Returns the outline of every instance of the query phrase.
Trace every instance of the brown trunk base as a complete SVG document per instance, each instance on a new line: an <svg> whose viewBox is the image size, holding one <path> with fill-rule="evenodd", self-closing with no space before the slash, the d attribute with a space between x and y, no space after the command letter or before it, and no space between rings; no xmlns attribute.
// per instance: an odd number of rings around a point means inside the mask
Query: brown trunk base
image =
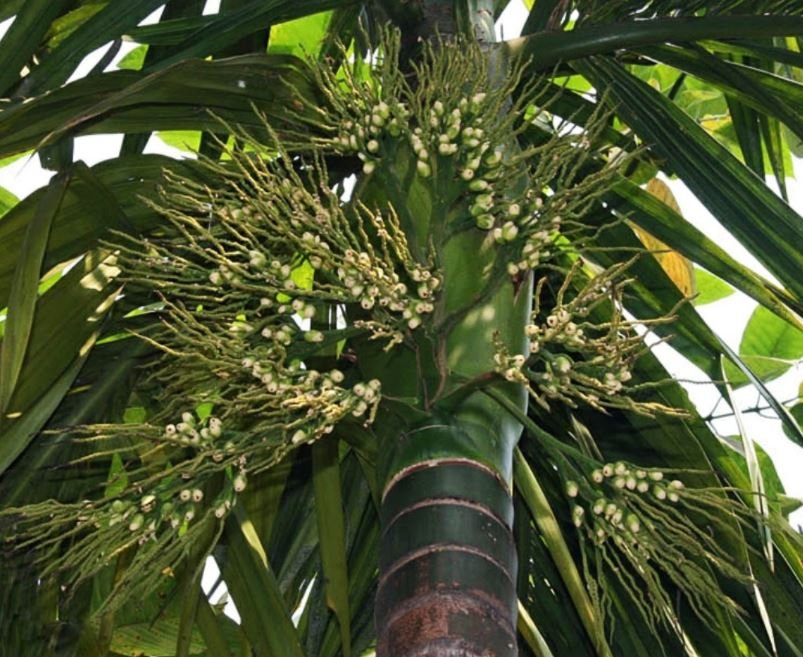
<svg viewBox="0 0 803 657"><path fill-rule="evenodd" d="M380 574L376 617L378 640L377 657L515 657L517 653L515 625L516 611L515 577L516 573L515 551L511 532L512 504L506 487L492 471L477 463L461 460L428 463L412 468L393 479L383 499Z"/></svg>

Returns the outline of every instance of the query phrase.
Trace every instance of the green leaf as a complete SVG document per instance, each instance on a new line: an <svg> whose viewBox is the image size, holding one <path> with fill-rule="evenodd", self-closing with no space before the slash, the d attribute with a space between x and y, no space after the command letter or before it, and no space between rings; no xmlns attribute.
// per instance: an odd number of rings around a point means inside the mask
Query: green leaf
<svg viewBox="0 0 803 657"><path fill-rule="evenodd" d="M790 321L800 321L794 313L803 313L803 303L753 272L735 259L716 243L665 204L630 181L622 179L604 199L616 209L627 216L636 224L694 262L700 265Z"/></svg>
<svg viewBox="0 0 803 657"><path fill-rule="evenodd" d="M793 108L800 104L803 87L795 82L757 69L732 62L725 62L702 49L685 49L673 46L653 46L640 50L645 54L695 75L709 85L707 89L725 91L730 96L729 105L733 110L732 100L736 100L737 112L746 109L738 104L743 104L766 115L776 117L800 136L803 132L803 122ZM748 130L756 136L749 139L761 138L754 124ZM748 158L748 163L753 159L764 161L759 152ZM738 120L745 118L750 119L746 116L739 116ZM741 135L747 137L746 130Z"/></svg>
<svg viewBox="0 0 803 657"><path fill-rule="evenodd" d="M186 130L168 130L166 131L157 131L156 136L166 144L179 150L191 153L197 153L200 147L202 134L200 131Z"/></svg>
<svg viewBox="0 0 803 657"><path fill-rule="evenodd" d="M761 139L761 134L759 130L758 115L755 110L728 96L728 107L745 164L761 178L765 178L764 161Z"/></svg>
<svg viewBox="0 0 803 657"><path fill-rule="evenodd" d="M50 143L66 133L145 132L156 130L220 130L220 119L236 124L264 136L264 125L256 112L264 113L279 134L288 121L296 122L308 113L301 101L317 105L316 90L308 67L296 58L280 55L245 55L217 61L186 60L153 74L137 71L118 71L79 80L25 103L14 105L0 114L0 157Z"/></svg>
<svg viewBox="0 0 803 657"><path fill-rule="evenodd" d="M0 474L4 471L25 448L45 423L65 394L87 356L101 329L101 320L118 293L112 281L120 270L91 254L44 294L37 304L37 313L30 334L29 344L7 414L0 418Z"/></svg>
<svg viewBox="0 0 803 657"><path fill-rule="evenodd" d="M803 653L800 648L803 644L803 627L793 619L799 619L803 613L803 596L800 595L801 581L792 569L796 567L799 572L801 564L800 551L795 554L787 554L787 559L797 561L793 567L785 560L777 559L775 571L771 571L762 554L755 552L750 555L754 575L762 592L762 597L765 603L769 617L774 627L774 633L779 647L778 654L787 654L801 657Z"/></svg>
<svg viewBox="0 0 803 657"><path fill-rule="evenodd" d="M803 262L798 246L803 240L803 219L777 196L761 181L672 102L612 61L602 58L595 58L589 62L578 63L577 67L588 75L598 88L608 88L617 102L618 113L684 181L725 227L729 230L799 299L803 295L803 280L799 275Z"/></svg>
<svg viewBox="0 0 803 657"><path fill-rule="evenodd" d="M729 285L716 276L700 268L695 268L695 276L697 287L697 294L692 303L697 306L708 304L730 296L734 292L734 288Z"/></svg>
<svg viewBox="0 0 803 657"><path fill-rule="evenodd" d="M796 360L803 356L803 331L790 325L759 305L753 313L747 325L741 341L739 352L741 356L760 356Z"/></svg>
<svg viewBox="0 0 803 657"><path fill-rule="evenodd" d="M155 599L158 603L155 612L148 614L138 614L133 618L118 617L110 648L115 655L123 655L127 657L174 657L176 653L176 639L179 629L180 620L175 603L164 609L163 594ZM243 642L239 628L233 621L223 616L218 616L204 597L199 601L197 629L193 630L189 644L189 654L201 657L230 657L234 654L241 655L239 651ZM209 647L209 638L212 632L216 633L217 639L213 649ZM217 628L209 630L213 622Z"/></svg>
<svg viewBox="0 0 803 657"><path fill-rule="evenodd" d="M278 24L339 7L355 4L355 0L296 0L292 2L285 0L251 0L228 9L224 6L217 14L200 17L183 18L165 21L157 25L139 27L129 31L129 36L137 42L175 46L174 50L153 69L194 58L204 57L216 53L253 33ZM314 22L307 28L318 29Z"/></svg>
<svg viewBox="0 0 803 657"><path fill-rule="evenodd" d="M338 447L338 441L335 437L318 441L312 446L313 469L313 478L320 549L327 605L336 615L340 629L342 649L344 657L351 657L351 636L348 585L348 572L345 539L345 527L342 502Z"/></svg>
<svg viewBox="0 0 803 657"><path fill-rule="evenodd" d="M514 481L530 511L555 562L584 625L600 656L611 655L611 651L606 642L604 630L586 591L584 584L553 511L541 487L521 451L517 447L514 457Z"/></svg>
<svg viewBox="0 0 803 657"><path fill-rule="evenodd" d="M792 47L780 47L777 40L775 45L770 45L767 40L754 40L740 39L731 41L706 41L700 44L713 52L735 55L752 57L762 61L780 65L787 64L786 72L800 81L801 77L795 73L794 67L803 68L803 55ZM787 40L788 45L793 40Z"/></svg>
<svg viewBox="0 0 803 657"><path fill-rule="evenodd" d="M777 502L786 492L782 482L770 455L758 444L754 443L757 461L757 464L761 472L766 489L766 494L771 502ZM749 477L748 468L745 458L742 454L734 451L729 453L730 457L735 461L745 477ZM738 442L742 440L738 435L728 438L728 442Z"/></svg>
<svg viewBox="0 0 803 657"><path fill-rule="evenodd" d="M554 657L541 633L523 604L519 600L518 605L517 628L524 639L527 645L536 657Z"/></svg>
<svg viewBox="0 0 803 657"><path fill-rule="evenodd" d="M531 0L525 0L525 4L530 10L526 21L522 31L522 35L529 35L549 28L549 20L556 9L562 8L561 0L538 0L536 3Z"/></svg>
<svg viewBox="0 0 803 657"><path fill-rule="evenodd" d="M207 649L207 657L231 657L235 653L240 654L242 641L238 631L232 638L232 623L221 614L216 613L212 606L203 594L199 597L196 624L202 636ZM229 630L228 634L224 634L225 629Z"/></svg>
<svg viewBox="0 0 803 657"><path fill-rule="evenodd" d="M41 270L52 221L59 208L66 188L69 183L69 176L59 175L48 188L48 192L42 199L31 222L27 228L22 248L15 268L10 291L6 323L2 345L0 349L0 414L6 413L17 382L28 346L33 321Z"/></svg>
<svg viewBox="0 0 803 657"><path fill-rule="evenodd" d="M281 23L272 27L270 32L269 53L294 55L300 57L315 57L318 53L323 44L322 38L325 34L333 12L328 11L301 17L294 20Z"/></svg>
<svg viewBox="0 0 803 657"><path fill-rule="evenodd" d="M164 168L168 166L172 169L192 176L190 162L179 162L159 155L146 155L112 160L100 163L91 169L94 179L108 191L103 192L85 175L71 178L57 213L52 222L44 263L44 271L60 263L80 255L97 244L97 240L111 228L124 229L129 225L146 231L162 222L155 212L141 202L140 194L153 198ZM0 308L6 305L16 262L22 250L26 233L44 199L50 192L45 187L25 198L6 214L0 222ZM118 216L117 206L125 217L117 222L112 220Z"/></svg>
<svg viewBox="0 0 803 657"><path fill-rule="evenodd" d="M4 188L0 187L0 218L19 202L19 199L13 194Z"/></svg>
<svg viewBox="0 0 803 657"><path fill-rule="evenodd" d="M613 23L579 27L568 31L543 31L516 39L507 40L503 46L513 57L528 61L530 66L537 71L549 70L558 63L605 53L613 53L624 49L676 40L680 34L684 42L708 39L732 39L798 35L803 33L803 20L792 16L744 15L740 16L721 16L660 18L645 20L620 21ZM553 0L549 0L549 4L558 4Z"/></svg>
<svg viewBox="0 0 803 657"><path fill-rule="evenodd" d="M51 381L41 397L31 405L17 418L10 422L6 421L0 429L0 472L4 472L16 458L28 445L47 421L69 390L74 380L84 363L86 357L82 356L75 359L69 367L57 377Z"/></svg>
<svg viewBox="0 0 803 657"><path fill-rule="evenodd" d="M164 7L157 26L173 19L201 15L205 4L205 0L173 0ZM169 46L149 46L143 44L142 49L141 62L131 62L131 68L137 70L149 68L174 52L175 49ZM120 156L141 154L147 145L152 133L147 131L129 133L125 135L120 151ZM130 68L121 66L118 68Z"/></svg>
<svg viewBox="0 0 803 657"><path fill-rule="evenodd" d="M791 434L793 438L798 444L803 445L803 432L789 412L775 397L767 388L764 382L758 377L754 373L748 365L723 341L721 341L722 350L731 363L737 366L741 373L745 375L756 388L761 396L766 400L768 404L776 413L778 417ZM726 362L723 370L727 373L729 368Z"/></svg>
<svg viewBox="0 0 803 657"><path fill-rule="evenodd" d="M70 438L63 428L93 422L118 421L124 412L135 377L136 368L144 354L152 353L152 348L136 338L122 340L96 345L92 350L70 389L44 427L59 432L53 439L40 441L35 449L27 449L3 475L0 487L0 496L6 505L13 506L49 499L81 499L91 490L98 490L107 484L107 472L99 471L91 477L89 472L79 478L56 479L42 478L41 474L85 454ZM50 343L61 344L62 340L51 336Z"/></svg>
<svg viewBox="0 0 803 657"><path fill-rule="evenodd" d="M141 406L136 406L132 407L126 408L122 418L122 422L125 423L137 424L145 422L147 419L147 410Z"/></svg>
<svg viewBox="0 0 803 657"><path fill-rule="evenodd" d="M739 356L758 378L765 382L780 377L803 357L803 332L775 315L762 306L758 306L751 315L742 338L739 349ZM728 364L725 372L734 385L745 385L749 381L735 366Z"/></svg>
<svg viewBox="0 0 803 657"><path fill-rule="evenodd" d="M224 577L242 618L242 627L257 657L304 657L298 637L286 607L275 577L268 563L266 554L252 525L238 505L227 521L225 534L229 543L229 559L224 570Z"/></svg>
<svg viewBox="0 0 803 657"><path fill-rule="evenodd" d="M287 479L292 467L294 454L290 456L263 473L258 474L249 481L248 489L241 495L243 505L261 541L265 545L269 544L274 522L278 514Z"/></svg>
<svg viewBox="0 0 803 657"><path fill-rule="evenodd" d="M19 12L26 0L7 0L0 4L0 20L5 20L8 18L12 17Z"/></svg>
<svg viewBox="0 0 803 657"><path fill-rule="evenodd" d="M703 123L711 117L720 117L726 113L726 99L723 93L714 88L694 80L687 79L681 91L677 94L676 101L679 106L699 123Z"/></svg>
<svg viewBox="0 0 803 657"><path fill-rule="evenodd" d="M754 494L753 505L757 512L757 530L761 538L763 550L771 569L773 568L774 556L771 530L767 522L770 516L770 511L767 496L767 489L764 481L763 472L760 466L755 443L745 427L739 406L734 403L731 385L725 385L726 397L734 413L734 417L739 431L739 436L748 472L750 483L750 489Z"/></svg>
<svg viewBox="0 0 803 657"><path fill-rule="evenodd" d="M115 629L111 645L113 653L130 657L140 657L144 655L151 657L175 657L175 639L178 629L178 619L170 619L158 619L153 622L147 622L123 626ZM188 654L200 656L205 655L205 645L201 637L194 633Z"/></svg>
<svg viewBox="0 0 803 657"><path fill-rule="evenodd" d="M193 652L193 640L195 631L195 621L199 600L204 594L200 586L201 565L200 569L196 559L190 558L185 565L186 569L179 581L179 588L181 596L179 622L176 639L175 657L189 657Z"/></svg>
<svg viewBox="0 0 803 657"><path fill-rule="evenodd" d="M785 201L789 202L788 192L786 182L786 174L787 168L791 168L790 151L784 137L783 128L779 121L770 117L759 116L759 120L763 141L769 162L771 168L782 197Z"/></svg>
<svg viewBox="0 0 803 657"><path fill-rule="evenodd" d="M27 77L25 82L29 93L33 92L38 93L59 87L71 74L87 53L115 38L120 37L126 28L133 27L150 13L163 4L163 0L130 0L123 4L110 2L88 17L81 16L82 22L47 53Z"/></svg>
<svg viewBox="0 0 803 657"><path fill-rule="evenodd" d="M31 56L40 46L41 42L51 25L51 21L55 19L71 4L70 0L26 0L22 6L14 21L0 42L0 95L5 96L8 89L18 81L21 70L28 62Z"/></svg>
<svg viewBox="0 0 803 657"><path fill-rule="evenodd" d="M79 27L100 11L107 5L109 0L88 0L71 10L64 13L54 20L47 35L47 50L51 50L59 45Z"/></svg>
<svg viewBox="0 0 803 657"><path fill-rule="evenodd" d="M137 71L142 69L148 49L147 45L143 44L139 45L128 53L118 62L117 67L123 70L130 70Z"/></svg>
<svg viewBox="0 0 803 657"><path fill-rule="evenodd" d="M104 490L104 496L108 498L115 497L123 493L126 489L128 485L128 479L122 459L117 452L112 457L111 465L109 470L108 483Z"/></svg>
<svg viewBox="0 0 803 657"><path fill-rule="evenodd" d="M803 402L798 402L789 408L789 412L799 426L803 426ZM795 436L790 429L785 423L783 429L784 433L790 438L794 440Z"/></svg>

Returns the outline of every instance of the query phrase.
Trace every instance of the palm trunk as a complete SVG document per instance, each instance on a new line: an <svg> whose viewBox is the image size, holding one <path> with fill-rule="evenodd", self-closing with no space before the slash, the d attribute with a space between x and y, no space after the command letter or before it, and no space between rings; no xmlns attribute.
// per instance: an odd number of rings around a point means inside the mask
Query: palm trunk
<svg viewBox="0 0 803 657"><path fill-rule="evenodd" d="M493 470L478 462L466 459L433 459L415 464L400 472L386 488L381 513L383 532L380 545L380 578L376 612L378 636L378 655L382 657L476 657L485 656L512 657L516 655L515 604L516 555L511 530L513 511L508 485ZM458 427L432 427L421 432L423 440L441 441L443 432L459 433Z"/></svg>
<svg viewBox="0 0 803 657"><path fill-rule="evenodd" d="M439 368L446 378L436 387L446 392L413 420L400 414L381 418L386 434L382 439L380 470L383 482L378 590L375 616L378 642L377 657L516 657L516 554L511 531L513 518L511 491L512 455L522 427L482 391L467 392L458 402L450 402L462 382L480 379L494 369L495 340L502 341L515 354L528 349L524 335L532 294L531 280L524 279L516 290L510 281L484 302L476 305L449 332L436 336L430 350L423 343L417 352L395 354L384 363L385 371L399 372L399 382L383 384L387 398L427 398L434 384L430 373ZM449 245L455 257L444 259L454 264L444 268L445 305L465 303L482 288L483 258L493 258L493 249L487 249L487 239L476 231L455 237ZM497 382L494 386L525 412L527 396L522 385ZM427 363L426 353L441 354Z"/></svg>
<svg viewBox="0 0 803 657"><path fill-rule="evenodd" d="M512 533L513 511L510 480L512 453L521 428L492 405L482 393L474 393L449 414L435 414L399 432L393 440L386 441L384 457L390 461L381 504L381 534L379 562L379 584L375 614L378 642L377 657L516 657L516 553ZM503 389L521 404L525 400L511 385Z"/></svg>
<svg viewBox="0 0 803 657"><path fill-rule="evenodd" d="M412 421L401 416L384 441L382 473L385 481L381 508L380 577L376 603L377 657L514 657L518 654L516 636L516 553L512 533L513 511L511 492L512 453L522 428L480 392L467 393L462 400L446 405L436 403L461 383L494 370L495 341L503 342L516 354L527 348L523 330L530 312L531 280L503 283L493 295L480 301L496 251L488 235L473 230L448 239L443 252L444 297L441 316L459 318L455 321L444 321L442 333L421 344L415 355L391 357L384 366L396 368L409 385L399 384L398 397L413 396L431 400L429 416ZM409 34L450 36L458 31L469 32L483 41L493 40L492 2L431 0L420 3L419 23L405 25ZM498 385L522 409L526 408L526 395L521 385Z"/></svg>

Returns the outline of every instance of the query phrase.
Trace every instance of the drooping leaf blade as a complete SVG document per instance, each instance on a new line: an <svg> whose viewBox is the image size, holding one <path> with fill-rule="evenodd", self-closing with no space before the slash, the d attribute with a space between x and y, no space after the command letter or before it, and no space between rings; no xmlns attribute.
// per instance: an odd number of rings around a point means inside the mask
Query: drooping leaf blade
<svg viewBox="0 0 803 657"><path fill-rule="evenodd" d="M517 448L514 458L514 479L543 536L549 550L559 569L588 634L594 643L598 654L602 657L611 653L606 641L601 623L587 594L581 577L549 504L536 478L521 452Z"/></svg>
<svg viewBox="0 0 803 657"><path fill-rule="evenodd" d="M160 155L145 155L102 162L91 169L94 183L90 184L86 176L72 176L69 180L57 212L52 221L43 267L45 271L64 261L79 256L96 245L99 238L107 233L110 228L124 230L130 225L141 231L146 231L162 222L157 214L140 200L140 194L154 195L164 168L178 169L191 175L191 163L180 163ZM25 235L39 208L49 193L46 187L35 192L13 207L0 222L0 307L7 305L11 282L18 256L22 251ZM106 193L115 199L113 203L105 200ZM124 216L120 217L115 213L118 205ZM102 185L106 192L99 191L94 185Z"/></svg>
<svg viewBox="0 0 803 657"><path fill-rule="evenodd" d="M4 471L27 446L51 415L68 390L100 332L102 319L115 298L118 290L113 281L120 270L93 255L77 265L39 300L37 314L31 330L29 343L14 392L9 402L7 414L0 419L0 474Z"/></svg>
<svg viewBox="0 0 803 657"><path fill-rule="evenodd" d="M341 488L338 447L338 440L319 440L312 448L313 468L313 480L322 568L322 574L325 580L326 603L336 615L340 629L343 655L347 657L351 656L351 634L348 587L348 573L345 538L345 527L340 489Z"/></svg>
<svg viewBox="0 0 803 657"><path fill-rule="evenodd" d="M708 39L746 39L777 36L791 36L803 33L803 20L792 16L752 15L658 18L647 20L621 21L581 27L566 31L542 31L505 42L504 47L511 56L527 61L535 71L549 70L558 63L653 44L659 44L674 40L693 41Z"/></svg>
<svg viewBox="0 0 803 657"><path fill-rule="evenodd" d="M60 175L48 188L47 194L41 199L33 218L27 227L23 244L16 264L9 294L8 313L0 354L0 414L4 414L7 410L17 382L28 346L37 300L37 292L45 252L53 219L57 213L69 181L69 175Z"/></svg>
<svg viewBox="0 0 803 657"><path fill-rule="evenodd" d="M307 67L297 58L279 55L246 55L217 61L187 60L152 74L136 71L118 71L79 80L24 104L17 104L0 114L0 157L40 146L64 134L91 134L117 132L146 132L156 130L219 129L221 119L261 134L263 140L270 141L264 133L264 125L257 112L264 114L278 132L289 122L296 122L310 106L316 106L316 93Z"/></svg>
<svg viewBox="0 0 803 657"><path fill-rule="evenodd" d="M612 61L602 57L576 64L599 88L609 90L616 100L618 113L630 124L658 155L662 157L728 230L738 237L769 270L799 299L803 294L803 284L799 276L803 259L797 246L803 238L803 219L681 110L662 95Z"/></svg>
<svg viewBox="0 0 803 657"><path fill-rule="evenodd" d="M0 218L19 202L19 199L13 194L4 188L0 187Z"/></svg>
<svg viewBox="0 0 803 657"><path fill-rule="evenodd" d="M303 652L274 575L268 564L266 554L252 525L240 507L235 507L234 513L227 522L225 533L229 543L229 562L223 572L231 594L241 614L243 629L257 657L303 657Z"/></svg>
<svg viewBox="0 0 803 657"><path fill-rule="evenodd" d="M26 90L28 94L38 93L59 87L71 74L87 54L110 40L121 36L124 29L134 26L163 3L161 0L131 0L122 5L112 2L102 7L100 11L92 14L66 37L48 52L26 78Z"/></svg>
<svg viewBox="0 0 803 657"><path fill-rule="evenodd" d="M19 79L20 71L39 46L42 39L50 27L53 20L72 3L68 0L26 0L16 15L14 22L0 41L0 96L5 96L10 87Z"/></svg>

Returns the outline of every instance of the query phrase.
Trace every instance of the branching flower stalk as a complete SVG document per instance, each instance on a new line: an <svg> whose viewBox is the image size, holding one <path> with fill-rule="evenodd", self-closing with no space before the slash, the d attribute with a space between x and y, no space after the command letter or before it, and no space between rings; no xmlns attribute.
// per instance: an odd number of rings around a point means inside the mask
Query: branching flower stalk
<svg viewBox="0 0 803 657"><path fill-rule="evenodd" d="M526 384L532 398L545 409L549 410L549 401L559 401L573 408L581 403L600 410L606 408L623 408L649 416L657 414L679 414L678 410L653 402L639 402L632 396L641 386L631 384L633 363L648 349L635 327L671 323L672 315L651 320L626 320L623 315L622 293L629 282L624 276L631 261L615 265L588 279L578 291L570 292L584 264L579 258L570 269L556 295L554 306L547 311L542 308L541 301L547 278L542 278L536 286L531 323L525 328L530 341L529 354L510 354L501 344L496 358L497 370L506 380ZM595 322L590 317L596 307L604 304L608 309L605 322Z"/></svg>
<svg viewBox="0 0 803 657"><path fill-rule="evenodd" d="M592 591L598 591L597 602L600 613L604 613L615 585L628 592L647 626L657 634L660 627L675 631L680 626L674 605L661 578L667 577L684 595L696 615L713 624L718 609L738 614L739 606L723 593L716 578L717 574L747 584L751 581L736 556L720 543L724 535L737 540L738 526L749 526L751 511L719 487L705 488L687 487L680 478L668 480L668 471L652 468L643 468L622 462L606 463L588 472L586 465L575 467L565 456L560 459L566 478L565 490L573 521L581 541L587 583ZM671 474L683 476L683 471Z"/></svg>
<svg viewBox="0 0 803 657"><path fill-rule="evenodd" d="M683 481L711 475L707 471L647 467L622 461L604 463L575 446L562 441L540 428L530 417L522 416L522 422L544 451L546 467L555 470L562 481L568 518L576 528L586 588L598 616L612 634L615 630L612 609L615 599L624 592L647 626L656 636L666 629L683 639L679 599L668 592L667 581L671 581L695 615L712 624L720 611L735 616L743 611L735 601L723 592L720 582L722 577L746 586L753 583L746 555L728 546L743 546L742 529L749 530L755 522L755 511L740 499L743 491L717 485L688 485ZM512 414L519 417L516 408L492 391L492 395Z"/></svg>
<svg viewBox="0 0 803 657"><path fill-rule="evenodd" d="M538 283L526 333L527 353L514 353L500 341L477 385L493 386L504 380L526 387L538 404L586 404L597 409L622 408L650 415L673 410L635 399L631 367L645 347L632 322L623 318L622 289L627 285L627 262L591 275L582 246L583 216L615 181L620 161L594 145L606 118L600 113L581 137L568 125L553 125L547 84L524 80L520 65L491 87L487 59L477 45L459 42L428 48L417 66L415 87L400 73L397 36L388 34L376 62L315 69L325 103L317 109L316 137L304 136L302 122L290 143L280 144L266 123L269 144L258 143L235 126L225 126L236 138L220 162L201 157L192 179L167 172L161 196L152 206L167 220L161 233L144 241L118 233L113 242L129 292L144 293L157 310L143 316L154 321L136 334L158 350L140 384L156 406L145 423L90 426L75 431L102 462L116 449L125 463L107 491L76 505L51 501L5 512L0 520L18 548L37 546L48 571L65 570L70 584L92 576L125 551L135 555L109 606L154 587L203 535L210 545L251 477L270 468L300 446L382 420L383 381L362 375L360 356L366 345L413 351L426 340L440 354L455 326L501 290L520 286L536 268L562 280L548 303L545 279ZM640 599L640 580L658 601L643 611L652 628L664 622L669 605L659 581L659 571L668 575L688 596L696 612L706 618L708 601L722 598L707 565L738 579L736 566L678 508L704 515L714 510L737 511L718 494L663 485L655 472L618 465L572 475L572 510L590 560L587 572L604 592L612 576ZM453 308L446 297L456 285L449 247L468 234L486 255L475 296ZM362 177L348 201L324 161L354 157L361 161ZM442 383L432 397L414 400L419 410L427 410L462 384L440 360ZM540 144L515 152L509 146L536 122L553 130ZM371 196L371 181L379 181L384 197ZM418 196L431 200L429 211L415 205ZM642 325L671 321L669 317L637 322ZM512 107L507 105L514 89L520 90Z"/></svg>

